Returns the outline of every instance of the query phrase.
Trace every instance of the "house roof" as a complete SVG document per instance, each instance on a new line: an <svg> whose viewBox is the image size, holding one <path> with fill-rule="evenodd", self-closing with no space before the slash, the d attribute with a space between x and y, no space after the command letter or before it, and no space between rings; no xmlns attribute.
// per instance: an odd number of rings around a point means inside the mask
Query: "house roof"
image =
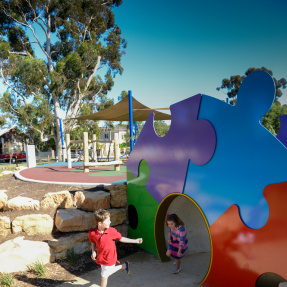
<svg viewBox="0 0 287 287"><path fill-rule="evenodd" d="M11 126L13 127L1 127L0 130L0 136L4 135L5 134L11 130L17 127L15 126Z"/></svg>
<svg viewBox="0 0 287 287"><path fill-rule="evenodd" d="M97 120L120 121L129 121L129 100L126 96L125 98L113 106L109 108L90 115L78 117L73 119L82 120ZM169 110L169 108L152 109L144 105L139 102L132 96L133 119L133 121L146 121L148 116L153 111L155 115L155 120L171 120L171 115L156 111L159 110Z"/></svg>

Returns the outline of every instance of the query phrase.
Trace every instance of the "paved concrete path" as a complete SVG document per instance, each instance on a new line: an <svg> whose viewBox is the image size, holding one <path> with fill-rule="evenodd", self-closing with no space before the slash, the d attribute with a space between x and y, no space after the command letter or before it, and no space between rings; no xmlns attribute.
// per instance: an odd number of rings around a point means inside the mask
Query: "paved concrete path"
<svg viewBox="0 0 287 287"><path fill-rule="evenodd" d="M127 275L124 270L120 270L111 276L108 281L108 287L127 287L131 286L136 287L143 286L147 287L149 286L166 287L183 286L196 287L201 286L197 283L203 279L205 272L203 266L204 266L209 255L207 254L200 254L188 256L182 260L182 271L178 274L174 275L172 273L174 266L171 261L163 263L155 256L145 252L138 252L120 260L122 264L126 260L130 262L131 270L130 275ZM101 279L100 272L100 268L76 278L67 282L57 286L60 287L79 287L77 286L86 287L100 287Z"/></svg>

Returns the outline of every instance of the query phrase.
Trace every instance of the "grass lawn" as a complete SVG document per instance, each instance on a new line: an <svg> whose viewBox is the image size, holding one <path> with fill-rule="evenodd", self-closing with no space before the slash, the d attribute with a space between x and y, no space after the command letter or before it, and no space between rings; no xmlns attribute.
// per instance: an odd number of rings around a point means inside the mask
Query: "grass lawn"
<svg viewBox="0 0 287 287"><path fill-rule="evenodd" d="M4 171L14 171L16 167L20 167L22 166L27 167L27 163L26 161L22 161L15 164L9 163L1 164L0 167L0 173ZM47 158L43 159L39 158L36 159L36 163L37 167L39 165L47 164L48 162ZM53 159L49 161L51 162L56 161Z"/></svg>

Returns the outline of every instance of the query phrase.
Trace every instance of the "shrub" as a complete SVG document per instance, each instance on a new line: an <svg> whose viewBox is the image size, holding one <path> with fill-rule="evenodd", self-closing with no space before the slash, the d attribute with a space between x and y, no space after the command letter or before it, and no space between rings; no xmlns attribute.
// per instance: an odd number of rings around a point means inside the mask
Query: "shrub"
<svg viewBox="0 0 287 287"><path fill-rule="evenodd" d="M42 262L37 261L36 262L28 266L28 270L36 274L37 277L43 277L45 274L45 267Z"/></svg>
<svg viewBox="0 0 287 287"><path fill-rule="evenodd" d="M1 284L1 286L9 286L7 287L13 286L14 276L7 273L3 273L3 275L0 280Z"/></svg>
<svg viewBox="0 0 287 287"><path fill-rule="evenodd" d="M78 262L78 255L74 250L72 247L71 249L67 250L67 259L70 261L73 266L76 266Z"/></svg>

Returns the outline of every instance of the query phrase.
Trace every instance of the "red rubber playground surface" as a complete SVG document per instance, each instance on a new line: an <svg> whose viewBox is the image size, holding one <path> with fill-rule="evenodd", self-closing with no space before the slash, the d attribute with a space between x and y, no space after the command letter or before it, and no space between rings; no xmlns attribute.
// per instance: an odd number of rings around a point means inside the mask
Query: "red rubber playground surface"
<svg viewBox="0 0 287 287"><path fill-rule="evenodd" d="M103 185L118 184L126 184L126 168L124 165L120 166L120 171L114 171L114 166L100 166L90 167L89 172L83 172L83 164L79 163L73 163L72 168L68 169L66 163L51 163L49 164L40 166L32 168L28 168L17 172L16 177L22 180L55 184L68 185L91 186Z"/></svg>

